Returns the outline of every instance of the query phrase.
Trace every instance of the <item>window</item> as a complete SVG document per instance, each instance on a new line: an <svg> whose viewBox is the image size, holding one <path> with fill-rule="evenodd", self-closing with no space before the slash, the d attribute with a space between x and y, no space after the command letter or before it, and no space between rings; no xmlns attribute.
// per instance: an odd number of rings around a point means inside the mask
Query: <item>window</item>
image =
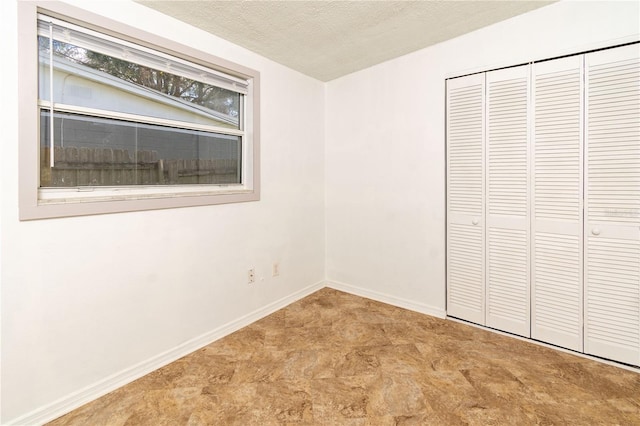
<svg viewBox="0 0 640 426"><path fill-rule="evenodd" d="M256 72L195 50L65 5L50 7L50 3L42 3L47 10L38 8L38 2L20 2L20 29L33 37L20 37L20 88L23 93L35 93L36 97L21 96L20 115L20 218L29 219L259 200L258 98L259 76Z"/></svg>

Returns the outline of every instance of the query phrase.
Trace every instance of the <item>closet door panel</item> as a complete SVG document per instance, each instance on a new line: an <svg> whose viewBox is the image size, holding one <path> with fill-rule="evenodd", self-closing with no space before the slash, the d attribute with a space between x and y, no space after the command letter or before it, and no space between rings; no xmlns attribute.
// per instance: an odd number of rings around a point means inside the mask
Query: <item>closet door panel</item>
<svg viewBox="0 0 640 426"><path fill-rule="evenodd" d="M529 252L529 114L529 66L523 66L486 73L487 95L486 109L487 165L486 179L487 191L487 229L486 305L486 325L495 328L523 336L530 337Z"/></svg>
<svg viewBox="0 0 640 426"><path fill-rule="evenodd" d="M447 272L447 314L456 317L480 324L484 324L484 237L484 74L478 74L447 81Z"/></svg>
<svg viewBox="0 0 640 426"><path fill-rule="evenodd" d="M585 352L640 366L640 45L628 46L585 55L587 124L586 129L586 189L585 260Z"/></svg>
<svg viewBox="0 0 640 426"><path fill-rule="evenodd" d="M531 308L532 321L531 332L533 338L567 348L579 351L583 350L583 276L583 222L582 218L583 198L583 55L565 58L532 65L533 130L532 141L532 227Z"/></svg>

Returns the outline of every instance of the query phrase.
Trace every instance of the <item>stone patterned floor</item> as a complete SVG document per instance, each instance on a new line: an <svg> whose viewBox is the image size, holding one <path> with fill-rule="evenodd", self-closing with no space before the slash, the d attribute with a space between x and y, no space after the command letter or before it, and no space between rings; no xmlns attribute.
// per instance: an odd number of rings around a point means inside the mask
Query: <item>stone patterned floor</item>
<svg viewBox="0 0 640 426"><path fill-rule="evenodd" d="M54 421L49 425L262 425L565 425L640 425L640 374L451 321L438 319L326 288Z"/></svg>

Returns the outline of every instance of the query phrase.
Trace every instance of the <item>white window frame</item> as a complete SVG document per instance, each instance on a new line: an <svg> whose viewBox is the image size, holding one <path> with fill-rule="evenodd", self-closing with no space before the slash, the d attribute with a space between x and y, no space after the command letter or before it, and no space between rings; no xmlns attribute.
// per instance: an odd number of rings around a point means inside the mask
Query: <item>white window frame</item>
<svg viewBox="0 0 640 426"><path fill-rule="evenodd" d="M19 127L19 220L26 220L172 208L255 201L260 200L260 76L259 72L173 41L138 29L70 5L47 1L19 1L18 6L19 39L18 44L18 88L20 95L18 107ZM38 86L37 17L40 13L182 59L248 81L248 94L244 96L244 136L242 140L242 183L230 185L173 185L110 187L40 188L40 157Z"/></svg>

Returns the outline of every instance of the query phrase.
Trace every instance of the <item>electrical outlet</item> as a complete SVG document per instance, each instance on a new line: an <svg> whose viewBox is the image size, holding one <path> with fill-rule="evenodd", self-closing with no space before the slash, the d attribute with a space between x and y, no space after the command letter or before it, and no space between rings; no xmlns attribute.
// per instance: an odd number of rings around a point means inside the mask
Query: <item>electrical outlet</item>
<svg viewBox="0 0 640 426"><path fill-rule="evenodd" d="M250 284L255 283L255 270L254 268L250 268L248 271L248 283Z"/></svg>
<svg viewBox="0 0 640 426"><path fill-rule="evenodd" d="M279 276L280 274L280 267L278 262L274 262L272 266L272 276L275 277Z"/></svg>

